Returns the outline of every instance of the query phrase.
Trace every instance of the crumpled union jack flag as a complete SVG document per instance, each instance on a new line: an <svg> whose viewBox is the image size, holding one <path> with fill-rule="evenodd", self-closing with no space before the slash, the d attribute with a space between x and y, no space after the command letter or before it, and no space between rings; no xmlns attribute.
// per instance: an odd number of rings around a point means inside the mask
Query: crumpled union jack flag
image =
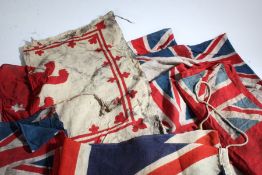
<svg viewBox="0 0 262 175"><path fill-rule="evenodd" d="M0 125L0 174L6 175L9 174L17 174L21 175L36 174L51 174L53 171L54 154L63 143L64 135L64 130L62 122L58 118L57 114L46 115L45 111L42 111L26 119L15 122L1 122Z"/></svg>
<svg viewBox="0 0 262 175"><path fill-rule="evenodd" d="M70 139L65 139L61 155L58 174L65 175L63 174L71 175L75 174L80 175L119 175L149 174L151 175L196 174L208 174L212 175L223 174L225 168L233 170L229 163L227 167L222 167L220 163L219 150L218 146L220 146L217 132L212 130L198 130L185 133L173 135L172 134L160 135L152 135L142 136L123 142L116 144L87 144L76 142ZM230 161L226 158L222 160Z"/></svg>
<svg viewBox="0 0 262 175"><path fill-rule="evenodd" d="M142 65L145 63L160 57L164 60L169 57L180 56L189 58L199 63L203 62L220 61L229 61L236 70L237 74L244 85L254 96L261 97L262 82L258 76L253 71L241 58L235 51L225 33L211 40L195 45L177 45L175 41L171 42L169 38L175 38L170 29L164 29L159 31L137 39L130 41L129 46L137 56L136 58ZM167 71L164 71L150 83L152 94L151 94L155 102L161 111L160 115L163 125L172 132L178 133L193 130L197 128L195 122L196 118L189 107L179 93L174 81L171 77L180 73L176 67L173 67Z"/></svg>
<svg viewBox="0 0 262 175"><path fill-rule="evenodd" d="M136 59L139 60L141 65L149 62L159 57L164 60L176 56L185 57L195 61L195 66L190 66L183 64L169 68L149 83L152 91L152 96L155 102L162 111L161 119L163 124L173 132L177 133L195 129L198 127L198 123L207 115L204 111L200 112L196 101L192 99L194 95L192 87L200 77L202 81L207 81L211 78L213 79L211 85L215 85L221 86L222 90L217 90L217 93L221 91L220 97L215 98L213 105L221 107L223 115L236 127L247 133L249 140L248 144L239 148L230 148L229 154L235 166L242 171L252 174L258 174L262 171L260 166L251 166L261 161L262 150L258 147L261 145L261 121L261 105L262 99L261 94L262 86L262 81L242 59L235 51L227 38L226 33L215 38L197 45L167 45L159 50L151 50L145 47L147 53L141 51L141 44L137 46L137 42L134 40L128 43L137 55ZM204 123L206 127L218 130L223 147L233 142L244 143L244 138L220 121L215 122L211 122ZM211 65L216 65L221 63L228 66L222 66L214 71L203 71ZM150 37L145 36L143 41L145 45L150 45ZM193 72L197 72L201 68L204 73L193 77ZM204 86L202 84L198 95L203 95L206 91L202 89ZM177 84L180 76L183 79ZM222 88L229 86L231 88L224 89ZM205 109L204 104L201 104L203 109ZM225 100L220 100L223 96ZM161 31L159 34L162 35ZM187 81L187 83L182 82Z"/></svg>
<svg viewBox="0 0 262 175"><path fill-rule="evenodd" d="M230 147L229 152L230 158L237 168L248 174L257 174L262 171L262 167L253 165L262 160L262 150L261 146L262 142L261 140L262 130L261 128L262 124L262 99L258 99L251 93L247 89L240 80L234 68L227 62L220 64L215 62L211 63L203 63L189 68L181 68L181 78L178 82L179 89L183 97L185 97L186 101L194 112L198 119L203 120L207 115L205 104L200 103L196 98L196 94L201 98L207 100L206 94L207 88L203 83L195 92L194 88L199 81L204 81L208 83L211 89L209 104L216 108L221 114L224 117L236 127L242 130L247 134L249 141L245 146L237 147ZM226 146L233 143L244 143L245 139L237 132L226 123L215 113L211 113L211 118L204 123L205 128L211 128L219 131L219 134L222 146ZM179 66L183 67L183 65Z"/></svg>

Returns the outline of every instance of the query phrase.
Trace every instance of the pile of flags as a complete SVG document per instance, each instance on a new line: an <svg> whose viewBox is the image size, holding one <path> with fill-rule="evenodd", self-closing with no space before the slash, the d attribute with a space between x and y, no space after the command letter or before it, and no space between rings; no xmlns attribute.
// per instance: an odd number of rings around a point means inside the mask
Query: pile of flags
<svg viewBox="0 0 262 175"><path fill-rule="evenodd" d="M112 11L83 27L43 40L35 40L23 47L23 56L26 66L2 65L0 69L0 122L0 174L7 174L100 174L164 174L259 174L262 170L262 92L262 81L242 59L236 52L225 34L196 45L178 45L171 29L164 29L130 41L126 42Z"/></svg>

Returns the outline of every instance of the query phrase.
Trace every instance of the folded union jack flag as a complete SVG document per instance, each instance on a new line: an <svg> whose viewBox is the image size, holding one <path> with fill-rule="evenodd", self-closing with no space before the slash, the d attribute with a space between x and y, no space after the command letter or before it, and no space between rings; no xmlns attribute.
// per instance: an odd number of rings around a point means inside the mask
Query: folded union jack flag
<svg viewBox="0 0 262 175"><path fill-rule="evenodd" d="M233 124L247 132L250 139L248 144L240 148L230 148L230 156L237 168L251 174L255 174L262 171L258 167L252 169L252 164L261 160L261 150L257 145L261 145L260 137L254 136L261 131L260 127L261 115L261 93L262 88L261 80L241 58L235 51L228 39L225 33L211 40L207 41L197 45L175 45L169 46L158 51L153 51L143 55L139 54L136 58L142 66L151 62L163 69L158 69L160 74L153 79L150 83L153 98L155 102L162 111L162 117L160 112L160 114L163 125L165 125L174 132L183 132L197 128L199 123L203 118L205 113L200 114L200 110L187 99L193 95L185 86L180 86L181 92L176 84L176 77L180 77L181 71L186 78L191 72L190 67L197 65L207 65L211 64L228 63L225 65L232 65L227 75L221 74L221 70L217 75L217 82L231 79L238 80L237 83L248 95L237 103L232 106L225 102L227 114L225 114ZM222 143L224 147L232 142L243 142L243 138L238 135L226 126L220 123L216 125L207 128L217 129L222 135ZM186 64L181 60L181 66L175 66L179 64L178 57L191 59L191 65ZM220 95L228 98L227 102L231 101L231 96L225 93ZM210 76L207 72L202 79L207 81ZM131 42L132 48L136 48L135 41ZM195 78L191 78L187 83L192 84ZM229 88L228 92L232 92ZM206 106L202 105L202 109ZM229 82L225 81L226 85ZM206 92L202 90L201 93ZM251 103L256 102L255 105Z"/></svg>
<svg viewBox="0 0 262 175"><path fill-rule="evenodd" d="M234 173L227 157L219 156L219 139L216 131L208 130L200 130L174 135L170 134L164 135L152 135L142 136L123 142L116 144L82 144L66 138L60 155L59 174L63 175L64 174L71 175L75 174L80 175L84 174L97 175L118 175L148 174L152 175L195 174L223 174L224 171ZM227 166L221 167L221 160L227 162Z"/></svg>
<svg viewBox="0 0 262 175"><path fill-rule="evenodd" d="M50 174L54 171L52 170L53 164L54 154L57 149L62 145L64 136L64 130L62 122L59 121L58 116L54 114L46 116L45 111L42 111L26 119L15 122L0 122L0 174L19 174L23 175L34 174Z"/></svg>
<svg viewBox="0 0 262 175"><path fill-rule="evenodd" d="M157 62L158 70L160 70L160 74L152 81L150 83L152 93L151 96L161 111L159 114L164 126L172 132L179 133L198 128L195 122L195 116L180 94L174 82L173 76L178 75L180 70L174 65L172 65L175 60L176 65L185 61L181 60L177 60L176 57L188 58L189 62L197 64L203 62L212 62L214 61L219 62L227 60L232 64L245 87L255 96L261 96L262 82L259 78L240 57L235 51L225 33L213 39L196 45L176 45L174 41L174 45L167 45L160 50L147 51L145 55L139 54L136 58L142 66L149 62ZM137 50L141 49L141 44L136 44L141 42L141 38L137 40L132 40L129 44L134 53L137 53ZM144 43L150 43L151 37L146 37L143 38ZM154 39L160 38L164 34L160 31L158 36ZM170 62L168 66L166 65L168 61ZM152 71L147 74L152 75ZM157 67L153 67L155 71ZM151 36L151 34L147 35Z"/></svg>
<svg viewBox="0 0 262 175"><path fill-rule="evenodd" d="M183 64L177 67L181 70L180 73L181 77L177 84L179 91L196 116L201 121L209 114L204 103L200 102L197 98L205 99L203 101L209 101L208 103L220 113L220 117L212 108L209 119L204 123L204 127L208 129L214 129L218 131L222 146L225 147L231 144L240 144L245 142L245 138L225 121L224 118L234 126L239 129L247 135L248 141L246 145L237 147L229 147L229 154L233 164L240 170L248 174L259 174L262 170L262 166L254 166L255 164L259 165L262 158L262 112L262 99L255 96L243 85L235 68L227 61L223 62L212 62L199 64L190 68L186 68ZM207 95L208 88L205 84L201 84L196 88L197 83L204 82L210 86L210 99Z"/></svg>

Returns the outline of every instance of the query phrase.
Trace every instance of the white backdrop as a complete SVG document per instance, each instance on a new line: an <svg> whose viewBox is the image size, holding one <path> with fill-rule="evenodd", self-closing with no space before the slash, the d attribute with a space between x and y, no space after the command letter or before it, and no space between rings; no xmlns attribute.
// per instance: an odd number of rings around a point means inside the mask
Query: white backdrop
<svg viewBox="0 0 262 175"><path fill-rule="evenodd" d="M131 24L121 19L117 19L123 31L126 40L130 40L149 33L168 27L172 28L176 39L179 44L196 44L213 38L222 33L227 33L230 40L236 50L257 74L262 78L262 60L260 51L262 51L261 40L262 42L262 0L256 0L249 1L245 0L221 0L217 1L207 0L103 0L22 0L0 0L0 64L8 63L11 64L21 64L19 57L19 47L23 46L25 41L29 41L31 37L35 39L41 39L58 34L67 30L72 29L88 24L91 20L112 10L118 15L129 19L135 23Z"/></svg>

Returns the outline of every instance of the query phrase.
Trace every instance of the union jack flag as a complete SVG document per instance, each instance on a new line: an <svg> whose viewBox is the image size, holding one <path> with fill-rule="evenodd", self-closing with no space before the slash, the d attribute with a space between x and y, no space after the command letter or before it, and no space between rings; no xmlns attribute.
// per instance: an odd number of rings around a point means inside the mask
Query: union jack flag
<svg viewBox="0 0 262 175"><path fill-rule="evenodd" d="M221 166L219 156L219 139L216 131L208 130L200 130L174 135L170 134L162 135L152 135L142 136L123 142L115 144L92 144L92 145L76 142L70 139L65 139L61 154L61 157L59 165L59 174L64 175L64 174L71 175L75 174L80 175L84 174L97 175L114 175L123 174L127 175L140 174L161 175L186 174L223 174L224 169ZM227 165L231 168L230 164Z"/></svg>
<svg viewBox="0 0 262 175"><path fill-rule="evenodd" d="M255 96L244 86L239 77L239 72L227 61L223 62L218 62L202 63L187 69L184 65L179 65L181 79L178 81L177 86L181 95L182 95L199 120L203 120L207 116L208 112L205 105L197 100L196 93L199 97L199 98L207 100L207 85L201 84L195 91L194 88L199 81L207 82L211 88L209 104L213 106L216 110L220 111L221 115L236 127L246 133L249 140L246 145L239 147L230 147L228 151L234 165L240 170L248 174L260 174L262 171L262 166L253 166L261 164L262 156L262 150L261 146L262 142L262 132L261 128L262 124L262 99ZM210 129L214 129L218 131L220 137L221 143L223 147L233 143L244 143L245 141L243 137L233 128L228 125L224 120L213 112L211 112L211 116L204 124L205 128Z"/></svg>
<svg viewBox="0 0 262 175"><path fill-rule="evenodd" d="M231 63L234 67L243 84L247 87L250 92L257 96L261 92L262 82L260 79L244 61L240 57L235 51L228 39L225 33L213 39L196 45L177 45L173 41L173 45L169 45L165 48L158 51L155 50L150 52L150 50L146 49L148 53L143 55L139 53L136 59L142 64L152 60L156 57L161 57L164 59L168 57L181 56L189 58L198 62L210 62L217 61L215 62L227 61ZM170 128L171 132L179 133L195 129L198 127L195 123L195 116L178 91L176 86L172 77L179 74L180 70L176 66L163 73L154 80L149 83L152 91L152 98L161 110L163 116L161 116L163 125ZM133 40L128 44L133 46L131 48L136 54L141 48L141 44L136 44L141 42L141 37L137 40L139 41ZM150 37L143 37L144 43L150 43ZM154 38L161 38L162 33L158 32L159 36ZM142 54L142 51L138 52ZM157 31L154 35L156 36Z"/></svg>
<svg viewBox="0 0 262 175"><path fill-rule="evenodd" d="M50 174L54 171L52 170L53 164L54 154L63 142L64 135L62 131L64 130L62 122L59 121L58 116L54 114L47 116L42 111L27 119L22 120L15 122L4 123L0 123L0 174L19 174L23 175L34 174Z"/></svg>

